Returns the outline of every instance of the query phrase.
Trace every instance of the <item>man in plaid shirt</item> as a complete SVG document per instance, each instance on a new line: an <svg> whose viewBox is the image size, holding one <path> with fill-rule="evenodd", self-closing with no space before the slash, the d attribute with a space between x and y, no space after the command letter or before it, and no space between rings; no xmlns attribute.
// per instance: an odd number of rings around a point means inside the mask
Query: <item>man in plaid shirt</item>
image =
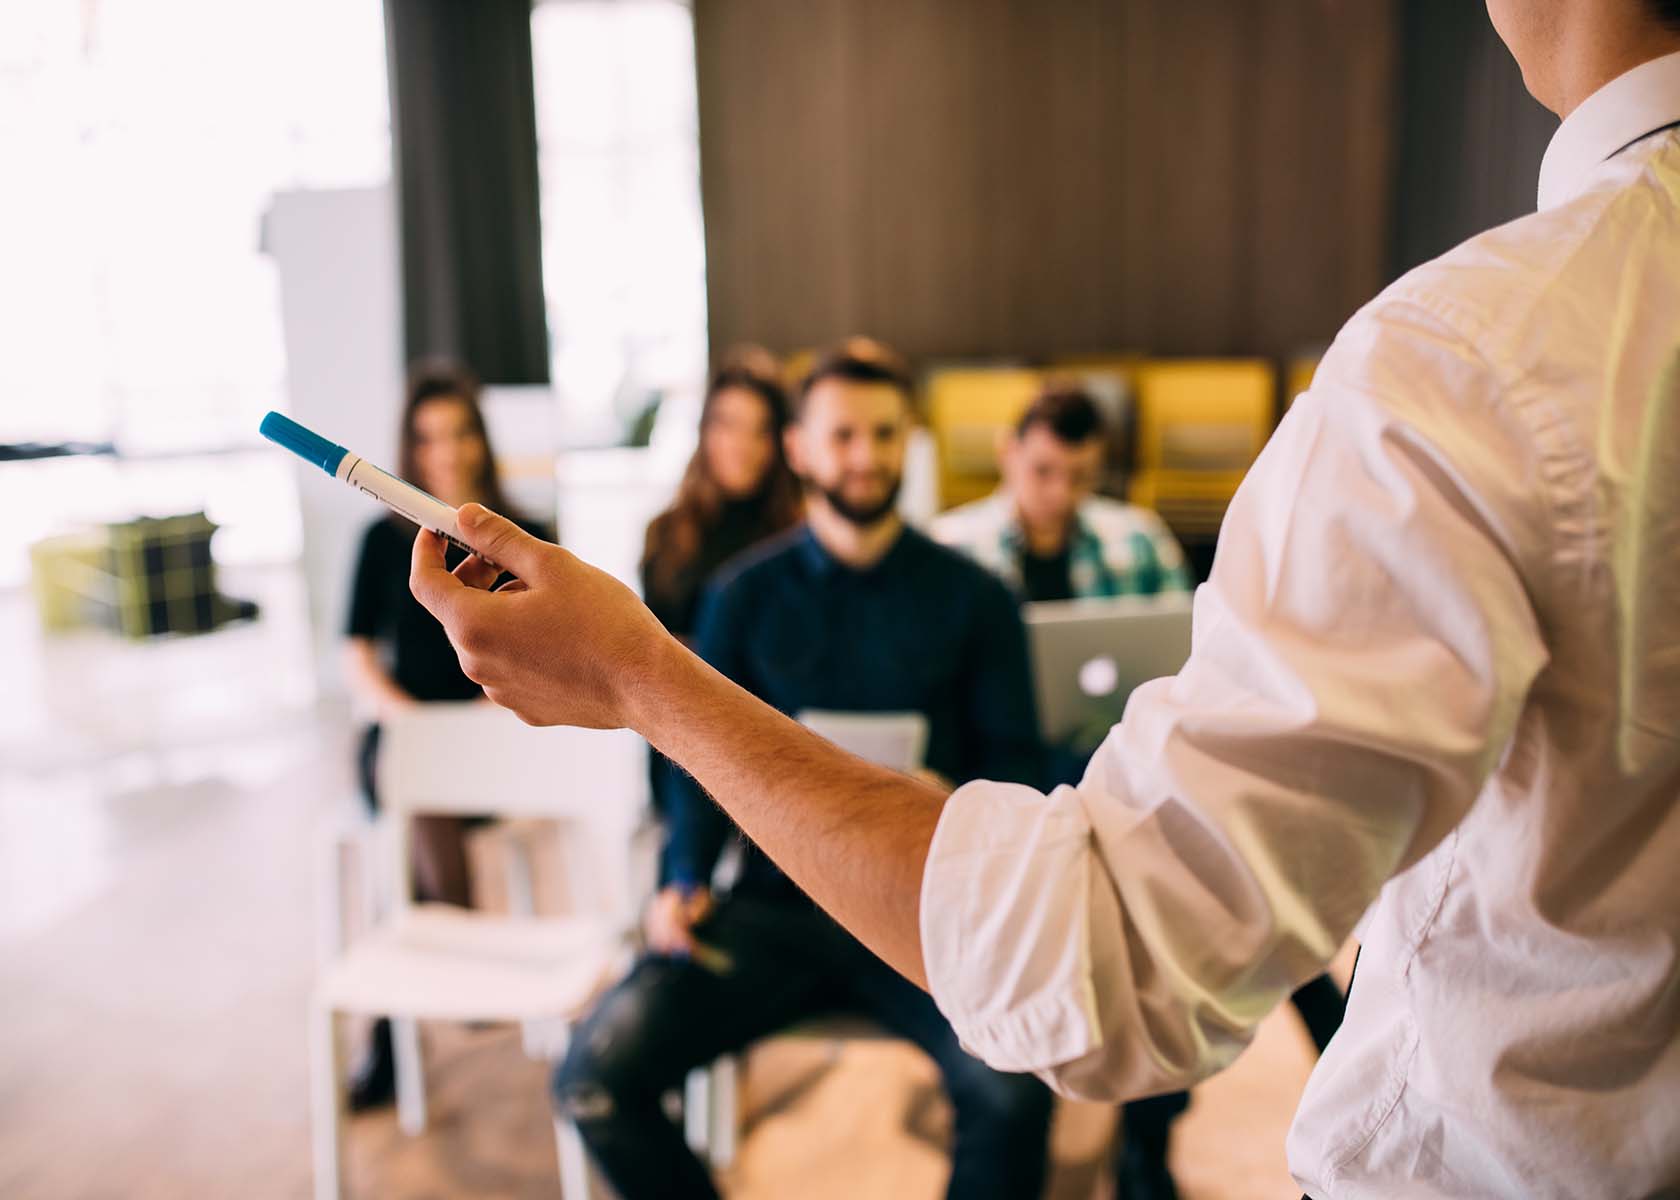
<svg viewBox="0 0 1680 1200"><path fill-rule="evenodd" d="M1154 511L1093 495L1108 447L1101 413L1087 392L1066 382L1047 385L998 446L1003 485L991 496L938 516L930 529L934 539L962 551L1005 580L1025 602L1187 591L1192 585L1181 548Z"/></svg>
<svg viewBox="0 0 1680 1200"><path fill-rule="evenodd" d="M1108 448L1101 413L1087 392L1072 384L1049 383L998 445L1003 484L993 495L938 516L931 529L933 538L962 551L1002 578L1024 602L1140 595L1189 590L1192 585L1180 546L1154 511L1093 495ZM1189 1093L1181 1091L1126 1104L1113 1164L1118 1195L1124 1200L1170 1200L1177 1195L1166 1158L1172 1124L1189 1106ZM1077 779L1082 772L1090 747L1052 747L1050 785Z"/></svg>

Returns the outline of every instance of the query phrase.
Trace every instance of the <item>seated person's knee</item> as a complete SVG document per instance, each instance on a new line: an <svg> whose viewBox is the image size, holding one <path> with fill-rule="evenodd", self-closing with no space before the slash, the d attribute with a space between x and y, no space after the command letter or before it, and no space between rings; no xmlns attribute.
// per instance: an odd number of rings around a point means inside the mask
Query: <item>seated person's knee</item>
<svg viewBox="0 0 1680 1200"><path fill-rule="evenodd" d="M611 1084L600 1068L601 1064L581 1046L581 1042L574 1041L563 1061L554 1071L551 1082L552 1096L556 1111L560 1116L582 1125L611 1118L618 1107Z"/></svg>
<svg viewBox="0 0 1680 1200"><path fill-rule="evenodd" d="M657 1092L657 1086L647 1081L649 1064L639 1048L643 1011L641 990L635 985L638 977L634 975L609 994L574 1034L565 1057L552 1076L552 1091L558 1113L580 1123L611 1117L616 1109Z"/></svg>

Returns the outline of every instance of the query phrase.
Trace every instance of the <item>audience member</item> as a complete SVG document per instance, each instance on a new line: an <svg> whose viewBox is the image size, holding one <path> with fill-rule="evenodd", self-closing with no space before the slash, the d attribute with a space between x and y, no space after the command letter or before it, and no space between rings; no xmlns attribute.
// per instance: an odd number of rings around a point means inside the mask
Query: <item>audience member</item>
<svg viewBox="0 0 1680 1200"><path fill-rule="evenodd" d="M1093 496L1109 442L1099 409L1088 394L1068 384L1050 383L999 443L1002 484L993 496L944 514L933 526L934 537L964 550L1012 584L1020 597L1027 602L1188 590L1189 580L1179 546L1160 518L1149 510ZM1170 1200L1177 1195L1167 1162L1172 1123L1189 1107L1189 1092L1178 1091L1125 1104L1113 1162L1117 1200ZM1295 993L1294 1002L1321 1053L1339 1026L1346 1001L1328 976L1319 976ZM1088 746L1077 753L1052 753L1052 785L1078 781L1091 754Z"/></svg>
<svg viewBox="0 0 1680 1200"><path fill-rule="evenodd" d="M1032 601L1147 594L1187 590L1191 583L1180 546L1154 511L1094 495L1109 448L1101 413L1089 393L1069 382L1049 383L1012 428L999 436L998 453L1002 484L991 496L940 515L930 529L937 541L960 549L1003 579L1024 599Z"/></svg>
<svg viewBox="0 0 1680 1200"><path fill-rule="evenodd" d="M762 349L745 346L728 354L710 379L701 412L698 444L687 466L673 503L648 525L640 571L643 595L648 607L672 633L691 643L702 587L720 565L761 540L792 527L801 517L802 505L798 482L787 465L783 440L788 418L788 400L775 359ZM679 776L668 760L654 753L651 764L654 805L661 815L670 809L669 795Z"/></svg>
<svg viewBox="0 0 1680 1200"><path fill-rule="evenodd" d="M697 625L696 649L715 668L790 715L804 710L917 711L929 722L927 767L957 782L982 777L1035 783L1042 769L1022 625L1008 591L978 567L905 527L895 510L911 408L908 377L894 354L857 338L818 362L804 382L786 445L808 500L808 521L725 567L707 593ZM811 903L767 858L750 847L733 890L715 899L708 886L731 823L690 780L672 795L669 884L656 896L646 922L649 951L579 1029L555 1080L556 1098L618 1193L631 1200L715 1195L708 1173L662 1110L661 1098L692 1070L810 1016L859 1013L919 1045L937 1064L955 1109L955 1142L948 1194L958 1198L1038 1195L1046 1172L1051 1095L1035 1077L996 1072L965 1053L929 995L890 969Z"/></svg>
<svg viewBox="0 0 1680 1200"><path fill-rule="evenodd" d="M422 701L467 701L482 696L481 688L465 675L441 625L411 594L405 581L416 527L393 513L374 522L365 532L355 572L347 630L346 676L355 701L372 719L359 742L358 767L363 797L371 812L379 809L376 770L382 718ZM498 482L489 438L479 403L480 383L468 369L450 361L419 362L410 372L400 432L399 474L454 507L473 501L505 513L507 501ZM414 817L409 831L416 897L465 906L470 902L470 880L465 850L466 821L452 816ZM389 1102L395 1093L389 1024L382 1019L375 1025L369 1051L352 1079L348 1104L354 1112ZM549 530L521 519L528 532L547 537ZM452 567L464 555L451 548Z"/></svg>

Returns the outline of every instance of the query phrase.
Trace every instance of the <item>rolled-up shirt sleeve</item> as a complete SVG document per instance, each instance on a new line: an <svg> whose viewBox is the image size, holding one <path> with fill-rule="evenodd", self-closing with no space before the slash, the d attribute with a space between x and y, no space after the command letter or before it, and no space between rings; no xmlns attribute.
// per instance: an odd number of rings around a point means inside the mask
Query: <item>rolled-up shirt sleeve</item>
<svg viewBox="0 0 1680 1200"><path fill-rule="evenodd" d="M1229 1064L1248 1043L1262 1016L1329 961L1387 880L1425 854L1457 824L1500 757L1546 652L1523 576L1548 564L1543 457L1516 381L1500 380L1428 303L1379 301L1351 322L1239 491L1225 522L1214 571L1195 599L1192 655L1180 674L1139 687L1080 783L1045 796L1021 785L977 782L955 791L945 807L925 865L920 918L929 988L967 1049L998 1069L1036 1072L1066 1094L1116 1100L1184 1087Z"/></svg>

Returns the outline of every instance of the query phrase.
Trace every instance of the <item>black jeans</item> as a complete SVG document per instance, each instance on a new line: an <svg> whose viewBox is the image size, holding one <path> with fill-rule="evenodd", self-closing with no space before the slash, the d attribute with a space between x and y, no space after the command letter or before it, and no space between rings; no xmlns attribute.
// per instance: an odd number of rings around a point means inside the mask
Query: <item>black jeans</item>
<svg viewBox="0 0 1680 1200"><path fill-rule="evenodd" d="M1309 1033L1319 1054L1323 1053L1338 1030L1345 1016L1347 998L1328 974L1321 974L1300 987L1290 998Z"/></svg>
<svg viewBox="0 0 1680 1200"><path fill-rule="evenodd" d="M916 1044L936 1062L956 1113L950 1198L1037 1197L1044 1185L1053 1096L1037 1078L996 1072L960 1049L955 1035L928 995L898 975L814 907L726 898L696 936L728 961L706 967L687 959L647 956L606 996L577 1032L553 1083L560 1112L575 1121L593 1157L623 1200L717 1196L709 1174L660 1107L663 1094L681 1083L689 1071L802 1020L835 1013L863 1015Z"/></svg>

